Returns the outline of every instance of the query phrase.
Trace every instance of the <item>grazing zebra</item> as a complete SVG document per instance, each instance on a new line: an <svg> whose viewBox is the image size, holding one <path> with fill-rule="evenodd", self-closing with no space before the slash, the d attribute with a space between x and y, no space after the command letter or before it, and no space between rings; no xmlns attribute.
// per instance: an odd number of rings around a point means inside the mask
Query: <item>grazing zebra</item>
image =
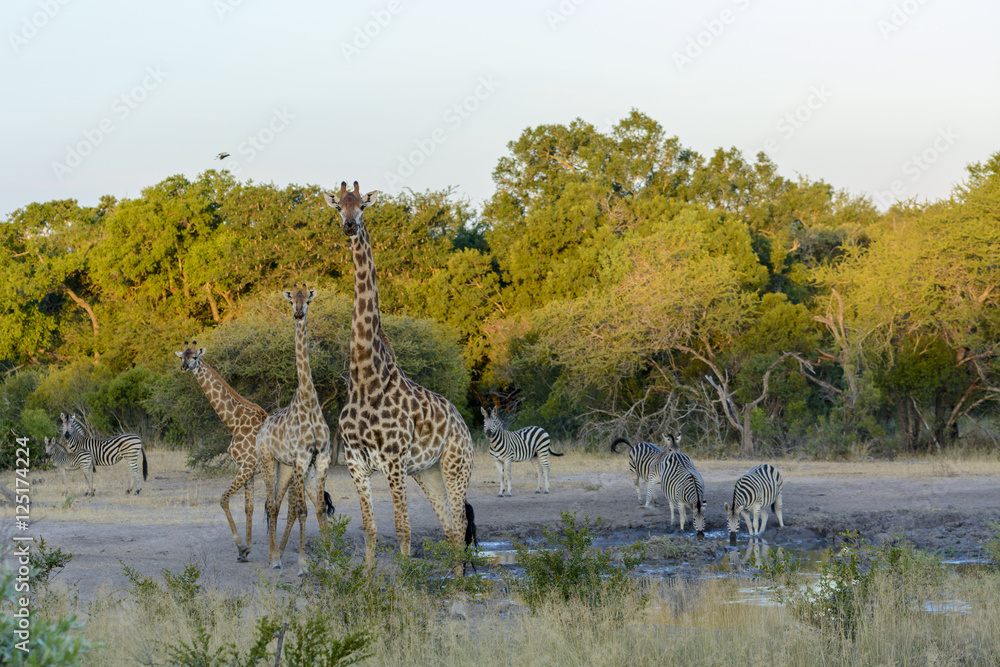
<svg viewBox="0 0 1000 667"><path fill-rule="evenodd" d="M508 497L512 496L511 463L536 459L538 481L535 493L540 493L543 471L545 483L545 494L549 494L549 470L548 455L564 456L550 449L550 437L544 429L534 426L529 426L514 432L505 430L495 407L489 414L481 408L484 419L484 430L490 442L489 453L494 457L500 478L500 490L498 497L503 497L504 481L506 477Z"/></svg>
<svg viewBox="0 0 1000 667"><path fill-rule="evenodd" d="M62 432L67 449L74 453L82 451L91 453L95 466L110 466L127 459L131 471L129 487L125 493L130 494L135 487L136 496L141 492L143 480L147 479L147 462L142 441L138 435L130 434L122 434L106 439L87 437L82 425L74 415L61 414ZM140 477L139 464L140 456L142 463L142 472Z"/></svg>
<svg viewBox="0 0 1000 667"><path fill-rule="evenodd" d="M724 503L724 509L727 515L727 522L731 542L735 542L741 515L746 523L750 538L758 537L764 532L769 515L768 506L775 512L781 527L783 527L782 508L782 495L783 483L779 471L771 464L763 464L754 468L742 476L735 484L732 507L729 503ZM752 521L750 515L752 511Z"/></svg>
<svg viewBox="0 0 1000 667"><path fill-rule="evenodd" d="M692 509L694 527L697 534L702 537L705 529L704 502L704 481L687 454L672 449L665 457L661 475L661 491L668 501L671 511L671 527L674 523L674 510L676 505L679 509L681 531L683 531L686 519L686 509Z"/></svg>
<svg viewBox="0 0 1000 667"><path fill-rule="evenodd" d="M629 471L634 475L634 484L637 495L638 503L643 504L640 488L640 480L646 480L646 498L644 507L648 508L653 497L655 485L659 484L664 460L667 455L661 448L650 442L640 442L633 445L630 441L624 438L618 438L611 443L611 449L612 453L618 453L617 445L624 443L630 447L628 458ZM670 450L677 450L680 436L665 434L664 439Z"/></svg>
<svg viewBox="0 0 1000 667"><path fill-rule="evenodd" d="M84 495L91 496L95 495L93 476L96 470L92 453L86 451L70 452L54 438L44 437L46 458L52 461L53 465L62 471L63 487L66 487L66 471L78 469L83 471L89 489Z"/></svg>

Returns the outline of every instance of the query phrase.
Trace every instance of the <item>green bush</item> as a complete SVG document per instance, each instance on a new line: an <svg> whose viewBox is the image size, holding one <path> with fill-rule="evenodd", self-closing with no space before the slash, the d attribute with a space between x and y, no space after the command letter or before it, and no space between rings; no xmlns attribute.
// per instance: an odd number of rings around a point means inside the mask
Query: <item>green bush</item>
<svg viewBox="0 0 1000 667"><path fill-rule="evenodd" d="M513 543L519 563L524 569L524 574L510 577L511 588L518 591L533 612L543 603L552 598L566 602L577 599L595 608L636 593L636 587L629 575L645 558L645 548L640 542L625 549L620 566L613 563L611 552L594 549L591 528L600 525L600 519L592 526L588 516L579 526L575 514L565 512L561 514L563 525L559 533L546 528L542 544L532 547L520 542Z"/></svg>
<svg viewBox="0 0 1000 667"><path fill-rule="evenodd" d="M899 535L894 535L894 542L875 547L851 531L844 534L846 541L841 553L824 562L821 575L815 587L804 586L798 575L797 563L790 556L754 563L776 586L776 598L793 609L801 618L818 627L832 630L849 639L853 638L864 619L870 616L876 605L889 606L898 615L922 611L928 591L944 577L940 559L916 549Z"/></svg>
<svg viewBox="0 0 1000 667"><path fill-rule="evenodd" d="M0 470L10 470L18 468L18 449L24 447L18 442L18 438L27 437L27 433L22 428L20 424L10 419L0 419ZM32 472L42 469L44 461L44 442L30 437L27 444L29 456L28 461L28 470Z"/></svg>

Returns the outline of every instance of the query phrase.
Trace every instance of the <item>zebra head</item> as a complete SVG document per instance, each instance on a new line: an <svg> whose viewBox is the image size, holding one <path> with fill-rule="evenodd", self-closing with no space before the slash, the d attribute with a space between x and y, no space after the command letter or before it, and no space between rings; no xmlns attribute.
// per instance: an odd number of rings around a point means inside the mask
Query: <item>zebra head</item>
<svg viewBox="0 0 1000 667"><path fill-rule="evenodd" d="M60 413L60 431L64 440L71 440L73 433L73 427L72 425L73 417L64 413Z"/></svg>
<svg viewBox="0 0 1000 667"><path fill-rule="evenodd" d="M695 486L696 502L693 522L696 534L699 538L703 538L706 526L706 520L704 512L705 503L700 489L697 483L695 476L691 474L691 481Z"/></svg>
<svg viewBox="0 0 1000 667"><path fill-rule="evenodd" d="M45 451L45 458L51 458L55 447L55 439L48 437L44 437Z"/></svg>
<svg viewBox="0 0 1000 667"><path fill-rule="evenodd" d="M205 353L205 347L197 348L197 341L191 341L190 345L187 340L185 341L185 349L182 351L175 351L175 355L180 358L182 362L181 367L182 372L192 371L193 372L197 370L201 356Z"/></svg>
<svg viewBox="0 0 1000 667"><path fill-rule="evenodd" d="M680 451L680 446L681 434L675 434L663 433L662 439L667 451Z"/></svg>
<svg viewBox="0 0 1000 667"><path fill-rule="evenodd" d="M495 406L488 414L485 409L481 408L481 411L484 418L484 430L488 438L492 438L502 430L503 425L498 415L498 411Z"/></svg>
<svg viewBox="0 0 1000 667"><path fill-rule="evenodd" d="M316 289L311 289L307 290L305 283L299 288L297 284L292 287L297 288L295 292L284 290L282 295L293 305L293 317L297 320L304 320L306 317L308 306L311 301L316 295Z"/></svg>
<svg viewBox="0 0 1000 667"><path fill-rule="evenodd" d="M727 525L730 537L730 542L735 543L736 539L736 535L739 529L739 522L740 520L739 513L735 504L735 499L732 507L728 502L724 503L724 508L727 518Z"/></svg>

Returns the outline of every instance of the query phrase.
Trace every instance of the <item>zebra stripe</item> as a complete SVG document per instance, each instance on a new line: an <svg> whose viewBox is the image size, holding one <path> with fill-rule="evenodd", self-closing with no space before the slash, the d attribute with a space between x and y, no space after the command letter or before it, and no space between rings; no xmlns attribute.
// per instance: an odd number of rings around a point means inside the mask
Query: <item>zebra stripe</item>
<svg viewBox="0 0 1000 667"><path fill-rule="evenodd" d="M661 448L651 442L640 442L633 445L627 438L618 438L611 443L611 449L612 453L618 453L617 445L624 443L630 447L628 458L629 471L633 474L635 488L639 504L648 508L653 497L655 486L660 483L663 463L667 455ZM644 506L640 489L640 480L646 480L646 498ZM672 440L675 446L676 440L671 436L667 436Z"/></svg>
<svg viewBox="0 0 1000 667"><path fill-rule="evenodd" d="M541 493L542 478L544 473L544 493L549 494L549 454L556 456L564 455L550 450L550 437L544 429L534 426L526 427L513 432L505 430L495 407L489 414L481 408L484 419L484 430L489 440L489 453L494 457L500 478L500 490L498 497L503 496L504 480L506 479L508 497L512 495L511 463L536 459L538 480L535 493Z"/></svg>
<svg viewBox="0 0 1000 667"><path fill-rule="evenodd" d="M742 476L735 484L732 507L729 503L724 503L731 542L735 541L739 526L740 515L742 516L751 538L760 536L764 532L769 515L768 505L777 516L780 527L784 527L782 515L782 495L783 483L779 471L771 464L763 464L754 468Z"/></svg>
<svg viewBox="0 0 1000 667"><path fill-rule="evenodd" d="M61 414L63 438L68 450L72 452L84 451L91 453L95 466L110 466L127 459L131 474L127 494L131 493L134 487L137 495L141 492L143 480L147 479L147 462L142 440L137 434L123 434L105 439L89 437L84 433L83 425L72 415ZM139 466L140 456L142 463L141 477Z"/></svg>
<svg viewBox="0 0 1000 667"><path fill-rule="evenodd" d="M665 458L661 476L661 490L668 501L671 511L671 527L674 523L674 508L678 506L680 518L680 531L684 530L687 509L692 510L694 527L699 536L703 534L705 529L704 500L705 488L703 478L689 457L683 453L675 450L669 452Z"/></svg>
<svg viewBox="0 0 1000 667"><path fill-rule="evenodd" d="M63 486L66 487L66 470L82 470L88 485L88 489L85 495L91 496L95 495L93 480L93 476L96 469L92 454L86 451L71 452L66 449L54 438L44 437L46 458L52 461L53 465L62 471Z"/></svg>

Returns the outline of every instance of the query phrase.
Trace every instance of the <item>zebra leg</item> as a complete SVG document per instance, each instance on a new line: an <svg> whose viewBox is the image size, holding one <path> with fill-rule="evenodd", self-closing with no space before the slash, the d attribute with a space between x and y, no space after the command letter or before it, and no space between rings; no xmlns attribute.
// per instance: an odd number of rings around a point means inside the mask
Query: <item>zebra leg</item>
<svg viewBox="0 0 1000 667"><path fill-rule="evenodd" d="M779 526L782 528L784 527L782 515L782 495L779 490L774 503L774 508L776 516L779 522Z"/></svg>
<svg viewBox="0 0 1000 667"><path fill-rule="evenodd" d="M647 477L646 484L647 490L645 503L644 507L649 509L654 492L654 483L653 478L654 476L651 472L648 478ZM638 492L638 483L637 481L636 486Z"/></svg>
<svg viewBox="0 0 1000 667"><path fill-rule="evenodd" d="M640 481L641 477L637 469L634 472L634 484L637 495L637 499L641 507L642 504L642 497L640 489Z"/></svg>
<svg viewBox="0 0 1000 667"><path fill-rule="evenodd" d="M680 530L682 533L684 530L686 519L686 502L682 501L679 504Z"/></svg>
<svg viewBox="0 0 1000 667"><path fill-rule="evenodd" d="M141 476L136 459L130 460L128 465L130 470L129 486L125 494L130 495L135 487L137 477L141 480ZM135 494L138 495L138 489ZM141 491L141 484L139 489Z"/></svg>
<svg viewBox="0 0 1000 667"><path fill-rule="evenodd" d="M536 489L535 493L537 494L541 492L542 484L543 467L542 458L540 454L535 457L536 469ZM545 484L545 493L549 494L548 485L548 480L546 475Z"/></svg>
<svg viewBox="0 0 1000 667"><path fill-rule="evenodd" d="M754 537L754 531L752 518L747 508L743 507L740 511L740 513L747 528L749 536Z"/></svg>
<svg viewBox="0 0 1000 667"><path fill-rule="evenodd" d="M504 473L507 480L507 496L512 498L512 459L507 459L504 463Z"/></svg>
<svg viewBox="0 0 1000 667"><path fill-rule="evenodd" d="M499 490L498 497L503 497L504 481L504 467L503 463L498 459L494 459L498 471L499 479Z"/></svg>
<svg viewBox="0 0 1000 667"><path fill-rule="evenodd" d="M764 505L761 510L760 525L758 533L762 535L766 529L766 525L769 517L769 511L768 506Z"/></svg>
<svg viewBox="0 0 1000 667"><path fill-rule="evenodd" d="M549 481L550 473L550 468L548 454L549 456L549 452L547 449L544 453L544 460L540 455L539 460L540 464L544 473L545 485L544 493L549 495L550 489Z"/></svg>

